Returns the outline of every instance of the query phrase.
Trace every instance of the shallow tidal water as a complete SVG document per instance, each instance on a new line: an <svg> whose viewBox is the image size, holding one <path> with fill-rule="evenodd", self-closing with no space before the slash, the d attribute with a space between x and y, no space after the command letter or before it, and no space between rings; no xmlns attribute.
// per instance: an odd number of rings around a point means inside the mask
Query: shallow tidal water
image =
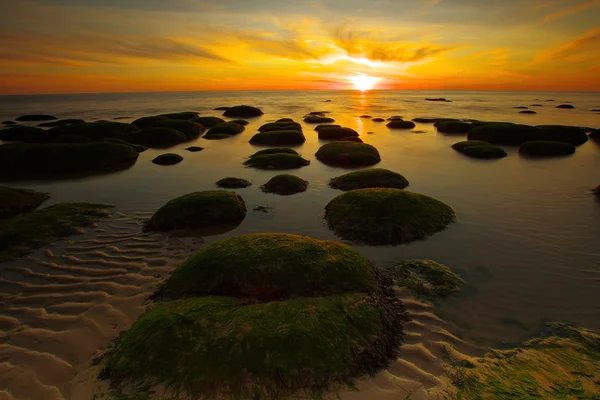
<svg viewBox="0 0 600 400"><path fill-rule="evenodd" d="M102 119L128 122L142 116L181 111L197 111L203 116L221 116L215 107L242 104L258 106L266 114L251 120L243 133L230 139L212 141L201 139L165 150L149 150L141 154L133 168L117 173L72 180L9 182L8 186L32 188L52 194L43 207L62 202L86 201L116 204L116 216L81 235L69 238L21 260L0 264L0 399L50 398L82 399L89 395L92 380L82 378L91 357L137 318L143 309L145 296L158 281L203 244L235 235L253 232L285 232L339 241L323 222L324 206L341 192L328 188L328 179L350 171L326 166L313 157L321 144L312 124L303 124L306 143L296 148L312 164L289 172L309 181L309 191L288 197L262 193L260 186L278 172L244 168L242 162L259 148L247 143L260 125L288 116L299 122L310 111L329 111L338 124L357 130L364 142L377 147L383 160L376 166L401 173L411 182L407 190L432 196L454 207L459 222L424 241L394 247L353 245L380 266L404 258L428 258L450 266L468 281L462 294L433 308L410 299L408 303L415 320L408 328L406 361L399 361L380 377L361 386L365 391L347 394L347 398L396 398L401 393L389 376L406 381L410 390L430 389L440 384L441 366L434 349L441 336L474 355L488 347L507 347L538 334L546 321L564 321L598 331L600 322L600 203L590 192L600 184L600 145L590 141L578 147L573 156L547 159L522 158L516 148L506 147L509 157L494 161L469 159L449 148L465 135L440 135L431 124L418 124L414 130L394 130L358 116L446 117L523 123L532 125L559 124L600 128L600 113L590 111L600 108L600 94L507 92L312 92L227 92L20 96L0 96L0 120L13 119L22 114L47 113L62 118ZM245 200L249 212L241 225L226 233L201 239L172 238L141 234L141 222L168 200L188 192L216 189L214 182L228 175L252 180L251 188L236 190ZM166 151L181 154L185 160L176 166L160 167L150 161ZM540 102L536 115L519 114L515 106L526 106ZM268 214L251 211L258 204L274 207ZM427 102L425 97L445 97L453 103ZM183 150L194 144L206 149L193 154ZM554 108L568 101L577 108L570 110Z"/></svg>

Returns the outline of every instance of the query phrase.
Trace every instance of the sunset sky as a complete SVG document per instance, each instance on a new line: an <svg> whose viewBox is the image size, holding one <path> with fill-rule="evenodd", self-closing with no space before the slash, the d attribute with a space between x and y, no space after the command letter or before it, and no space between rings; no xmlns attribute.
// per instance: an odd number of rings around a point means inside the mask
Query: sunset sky
<svg viewBox="0 0 600 400"><path fill-rule="evenodd" d="M200 90L351 89L357 77L369 77L378 89L549 90L600 91L600 0L180 0L3 0L0 30L0 94L36 93L115 92Z"/></svg>

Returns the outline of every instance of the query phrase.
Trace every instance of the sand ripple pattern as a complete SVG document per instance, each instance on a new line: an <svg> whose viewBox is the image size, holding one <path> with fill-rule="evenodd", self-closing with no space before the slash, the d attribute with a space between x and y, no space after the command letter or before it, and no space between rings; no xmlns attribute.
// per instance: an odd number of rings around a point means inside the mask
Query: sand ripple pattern
<svg viewBox="0 0 600 400"><path fill-rule="evenodd" d="M85 234L65 239L21 259L0 264L0 400L35 400L89 399L97 389L93 371L89 373L91 360L121 331L127 329L143 311L147 303L147 297L161 280L192 253L202 246L202 239L181 239L141 233L141 224L150 214L119 209L111 219L88 229Z"/></svg>

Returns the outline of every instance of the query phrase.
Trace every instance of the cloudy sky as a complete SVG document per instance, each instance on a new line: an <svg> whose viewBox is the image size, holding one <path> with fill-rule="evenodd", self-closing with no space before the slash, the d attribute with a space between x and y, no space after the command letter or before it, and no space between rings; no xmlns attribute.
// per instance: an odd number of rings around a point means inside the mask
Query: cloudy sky
<svg viewBox="0 0 600 400"><path fill-rule="evenodd" d="M379 89L551 90L600 91L600 0L204 0L3 0L0 8L4 17L0 29L0 93L47 93L202 90L319 89L351 89L353 76L377 77Z"/></svg>

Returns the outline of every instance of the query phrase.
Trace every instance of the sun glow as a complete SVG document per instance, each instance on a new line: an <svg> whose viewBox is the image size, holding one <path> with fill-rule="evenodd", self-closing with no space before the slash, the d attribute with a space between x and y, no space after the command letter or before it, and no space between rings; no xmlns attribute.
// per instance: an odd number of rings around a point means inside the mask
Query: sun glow
<svg viewBox="0 0 600 400"><path fill-rule="evenodd" d="M380 78L370 76L363 74L359 74L361 75L356 75L348 77L348 80L354 85L354 89L362 91L372 90L375 86L380 80Z"/></svg>

